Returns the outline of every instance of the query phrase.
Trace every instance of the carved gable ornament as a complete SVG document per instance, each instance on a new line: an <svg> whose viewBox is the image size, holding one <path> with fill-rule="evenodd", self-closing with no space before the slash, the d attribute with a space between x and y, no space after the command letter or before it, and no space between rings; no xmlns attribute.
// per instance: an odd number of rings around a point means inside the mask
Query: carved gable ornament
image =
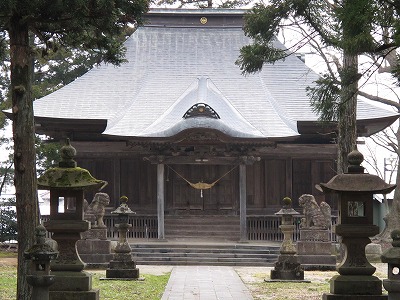
<svg viewBox="0 0 400 300"><path fill-rule="evenodd" d="M197 117L206 117L216 119L220 119L219 115L217 114L215 110L208 105L204 103L198 103L194 105L188 110L187 110L183 117L185 119Z"/></svg>

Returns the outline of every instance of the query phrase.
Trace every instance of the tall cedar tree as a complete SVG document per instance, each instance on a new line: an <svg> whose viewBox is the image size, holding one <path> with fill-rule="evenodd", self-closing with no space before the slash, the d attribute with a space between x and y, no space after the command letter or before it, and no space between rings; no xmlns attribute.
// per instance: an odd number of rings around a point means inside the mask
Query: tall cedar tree
<svg viewBox="0 0 400 300"><path fill-rule="evenodd" d="M252 73L261 70L264 63L273 63L291 54L284 50L275 48L273 44L276 35L287 26L303 26L312 36L317 35L325 46L330 46L341 52L343 59L339 73L339 79L333 77L328 74L319 80L316 87L310 87L308 91L315 110L320 113L322 121L337 121L338 142L337 170L339 174L347 170L347 154L356 147L357 130L356 125L356 117L358 82L361 76L358 66L358 55L366 53L375 55L383 55L397 47L398 41L396 27L398 23L394 17L390 19L382 18L382 4L388 5L391 9L395 9L394 4L390 5L389 1L379 0L271 0L269 5L257 4L245 18L245 33L254 40L253 44L243 47L236 63L241 67L243 73ZM373 36L384 26L393 26L393 35L384 40L376 41ZM304 43L307 38L303 40L298 40L298 45Z"/></svg>
<svg viewBox="0 0 400 300"><path fill-rule="evenodd" d="M43 55L50 50L55 50L64 46L79 49L92 49L100 53L105 61L115 64L123 63L124 51L120 37L123 31L128 24L140 23L142 14L148 10L148 0L17 0L1 0L0 5L0 33L9 35L9 43L0 43L0 52L5 51L4 47L8 46L10 56L12 108L14 151L15 175L14 181L16 192L16 207L18 219L18 241L19 245L18 258L17 300L31 299L31 288L25 281L27 270L27 264L22 253L34 243L34 230L38 223L38 209L36 183L34 131L32 88L33 67L35 57L33 49L39 43L43 45Z"/></svg>

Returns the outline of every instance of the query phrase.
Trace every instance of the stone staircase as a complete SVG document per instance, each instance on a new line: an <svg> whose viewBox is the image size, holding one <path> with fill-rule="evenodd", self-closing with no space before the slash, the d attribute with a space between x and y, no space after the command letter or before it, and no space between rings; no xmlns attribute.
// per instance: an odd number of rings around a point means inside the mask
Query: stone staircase
<svg viewBox="0 0 400 300"><path fill-rule="evenodd" d="M192 241L175 241L173 242L157 242L139 243L131 244L132 252L137 264L148 265L214 265L237 266L272 266L277 261L279 253L279 245L252 244L250 243L224 243Z"/></svg>
<svg viewBox="0 0 400 300"><path fill-rule="evenodd" d="M204 238L208 240L223 241L238 241L240 237L240 221L239 216L217 215L177 215L173 216L165 216L165 238L169 240L172 239L182 239L180 238L195 239Z"/></svg>

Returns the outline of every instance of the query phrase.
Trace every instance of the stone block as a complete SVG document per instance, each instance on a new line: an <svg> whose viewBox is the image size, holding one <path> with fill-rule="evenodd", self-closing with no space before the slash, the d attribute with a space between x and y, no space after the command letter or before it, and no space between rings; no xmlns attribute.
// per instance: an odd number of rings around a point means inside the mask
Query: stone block
<svg viewBox="0 0 400 300"><path fill-rule="evenodd" d="M326 293L328 294L323 294L322 299L323 300L388 300L388 296L386 295L337 295Z"/></svg>
<svg viewBox="0 0 400 300"><path fill-rule="evenodd" d="M319 270L323 271L330 270L336 270L336 257L333 255L298 255L298 259L304 270Z"/></svg>
<svg viewBox="0 0 400 300"><path fill-rule="evenodd" d="M381 262L382 248L380 244L370 243L365 248L366 257L370 263L379 263Z"/></svg>
<svg viewBox="0 0 400 300"><path fill-rule="evenodd" d="M308 229L301 229L300 232L300 240L303 241L314 241L327 242L331 241L330 234L329 230Z"/></svg>
<svg viewBox="0 0 400 300"><path fill-rule="evenodd" d="M82 233L81 234L81 238L84 239L94 239L107 240L107 228L92 228Z"/></svg>
<svg viewBox="0 0 400 300"><path fill-rule="evenodd" d="M135 261L123 261L111 260L109 264L110 269L131 269L136 268L136 265Z"/></svg>
<svg viewBox="0 0 400 300"><path fill-rule="evenodd" d="M336 295L372 295L377 296L382 294L382 282L379 278L375 276L361 275L337 275L331 278L330 285L330 293Z"/></svg>
<svg viewBox="0 0 400 300"><path fill-rule="evenodd" d="M98 300L100 299L99 294L99 290L92 290L88 291L50 291L49 294L49 300Z"/></svg>
<svg viewBox="0 0 400 300"><path fill-rule="evenodd" d="M77 249L79 254L110 254L111 252L111 241L105 240L81 240L77 241Z"/></svg>
<svg viewBox="0 0 400 300"><path fill-rule="evenodd" d="M55 280L54 284L49 287L49 290L54 291L90 291L92 288L92 277L89 273L83 272L75 272L57 271L53 271L51 274L55 276Z"/></svg>
<svg viewBox="0 0 400 300"><path fill-rule="evenodd" d="M113 258L113 254L80 254L80 256L82 260L85 264L92 266L91 267L94 265L108 264Z"/></svg>
<svg viewBox="0 0 400 300"><path fill-rule="evenodd" d="M132 278L136 279L139 278L139 269L137 268L133 268L135 269L107 269L106 272L106 278L110 279L115 278Z"/></svg>
<svg viewBox="0 0 400 300"><path fill-rule="evenodd" d="M297 244L297 254L300 255L331 255L332 253L332 243L330 242L321 242L317 241L313 242L309 241L298 241Z"/></svg>

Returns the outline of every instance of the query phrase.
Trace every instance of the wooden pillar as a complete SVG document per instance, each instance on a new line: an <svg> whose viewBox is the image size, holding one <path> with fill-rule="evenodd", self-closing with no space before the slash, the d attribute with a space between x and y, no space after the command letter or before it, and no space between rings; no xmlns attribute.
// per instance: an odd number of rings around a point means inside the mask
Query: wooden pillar
<svg viewBox="0 0 400 300"><path fill-rule="evenodd" d="M247 233L247 221L246 200L247 196L246 185L246 165L244 164L240 164L239 167L239 188L240 210L240 242L244 242L248 240Z"/></svg>
<svg viewBox="0 0 400 300"><path fill-rule="evenodd" d="M164 175L164 164L157 164L157 208L158 230L158 239L165 239L164 228Z"/></svg>

